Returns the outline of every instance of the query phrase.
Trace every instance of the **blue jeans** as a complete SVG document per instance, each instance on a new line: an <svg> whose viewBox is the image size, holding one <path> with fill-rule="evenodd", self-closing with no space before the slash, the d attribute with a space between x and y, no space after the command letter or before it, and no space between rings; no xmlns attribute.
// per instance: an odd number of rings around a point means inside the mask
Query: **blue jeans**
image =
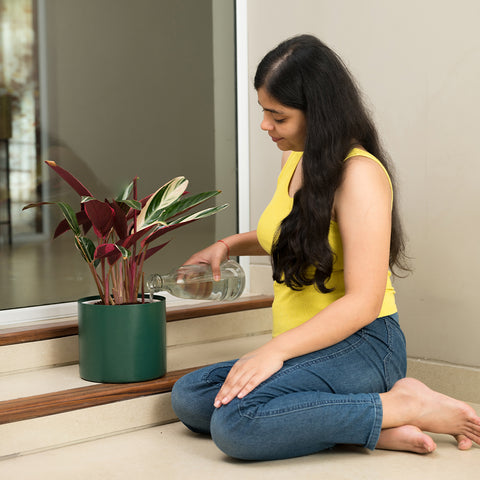
<svg viewBox="0 0 480 480"><path fill-rule="evenodd" d="M346 339L330 347L288 360L281 369L242 399L235 398L228 404L217 409L213 405L214 399L235 361L223 362L190 373L178 380L172 391L172 403L175 413L186 426L195 432L209 434L220 449L231 457L248 460L268 460L288 458L315 453L338 444L355 444L374 450L380 433L383 413L379 393L388 391L396 381L405 376L406 370L405 338L398 322L398 314L379 318Z"/></svg>

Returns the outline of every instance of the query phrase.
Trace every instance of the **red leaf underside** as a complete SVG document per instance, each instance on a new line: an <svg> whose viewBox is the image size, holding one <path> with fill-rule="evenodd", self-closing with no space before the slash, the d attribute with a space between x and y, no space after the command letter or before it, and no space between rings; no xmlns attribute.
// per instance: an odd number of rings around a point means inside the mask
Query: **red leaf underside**
<svg viewBox="0 0 480 480"><path fill-rule="evenodd" d="M78 180L70 173L52 161L46 161L45 163L51 168L64 180L81 196L93 196L87 188Z"/></svg>
<svg viewBox="0 0 480 480"><path fill-rule="evenodd" d="M98 237L105 238L110 231L113 225L115 212L111 206L107 203L93 199L85 203L85 210L88 217L92 223L95 232Z"/></svg>

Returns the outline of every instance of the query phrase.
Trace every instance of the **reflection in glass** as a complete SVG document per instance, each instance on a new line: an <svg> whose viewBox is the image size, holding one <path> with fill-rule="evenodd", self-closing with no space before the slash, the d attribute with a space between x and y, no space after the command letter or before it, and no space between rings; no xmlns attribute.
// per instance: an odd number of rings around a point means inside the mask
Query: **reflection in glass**
<svg viewBox="0 0 480 480"><path fill-rule="evenodd" d="M51 241L53 230L61 218L53 208L20 211L23 205L31 202L64 199L73 194L51 175L42 160L53 160L90 186L97 197L110 197L139 175L140 197L175 176L184 175L190 180L191 191L222 190L217 203L231 203L230 208L213 219L186 227L184 231L171 234L172 241L148 267L147 272L165 272L182 263L195 251L215 240L236 231L236 192L234 54L234 22L233 1L185 0L181 2L142 0L38 0L0 0L2 35L8 30L12 41L1 43L1 55L22 58L11 62L23 74L22 86L14 90L3 69L0 78L1 92L13 94L13 133L9 143L11 162L19 176L10 175L11 186L13 245L9 246L5 225L0 225L0 309L69 301L95 293L87 266L77 254L70 235ZM25 16L21 22L14 21L12 13ZM2 208L5 188L0 180ZM38 87L36 77L38 63Z"/></svg>
<svg viewBox="0 0 480 480"><path fill-rule="evenodd" d="M0 30L1 34L0 51L0 142L1 193L0 245L12 242L14 236L39 233L39 212L31 212L27 215L20 214L23 203L38 200L41 194L37 180L38 169L36 131L37 119L36 119L38 91L35 64L35 35L33 13L31 0L0 0Z"/></svg>

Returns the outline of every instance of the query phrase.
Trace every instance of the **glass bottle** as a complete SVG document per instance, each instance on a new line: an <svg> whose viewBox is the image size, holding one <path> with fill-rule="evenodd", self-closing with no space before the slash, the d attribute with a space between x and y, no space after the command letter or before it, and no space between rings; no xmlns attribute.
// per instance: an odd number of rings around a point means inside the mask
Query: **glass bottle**
<svg viewBox="0 0 480 480"><path fill-rule="evenodd" d="M221 301L231 301L239 297L243 291L245 286L245 273L241 266L236 262L232 260L226 260L220 266L220 280L214 281L210 264L203 264L183 265L176 269L165 275L153 274L146 283L146 285L151 294L164 291L181 298Z"/></svg>

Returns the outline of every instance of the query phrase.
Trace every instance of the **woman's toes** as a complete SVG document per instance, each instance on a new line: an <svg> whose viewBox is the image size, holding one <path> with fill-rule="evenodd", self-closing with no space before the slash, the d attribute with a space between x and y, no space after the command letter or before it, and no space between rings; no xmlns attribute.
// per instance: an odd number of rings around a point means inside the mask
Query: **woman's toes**
<svg viewBox="0 0 480 480"><path fill-rule="evenodd" d="M458 449L463 450L467 450L471 448L473 444L472 440L471 440L464 435L455 435L454 437L456 438L458 446Z"/></svg>
<svg viewBox="0 0 480 480"><path fill-rule="evenodd" d="M432 438L423 432L417 427L410 425L403 426L382 430L376 448L381 449L404 451L423 454L431 453L436 449L436 445Z"/></svg>

